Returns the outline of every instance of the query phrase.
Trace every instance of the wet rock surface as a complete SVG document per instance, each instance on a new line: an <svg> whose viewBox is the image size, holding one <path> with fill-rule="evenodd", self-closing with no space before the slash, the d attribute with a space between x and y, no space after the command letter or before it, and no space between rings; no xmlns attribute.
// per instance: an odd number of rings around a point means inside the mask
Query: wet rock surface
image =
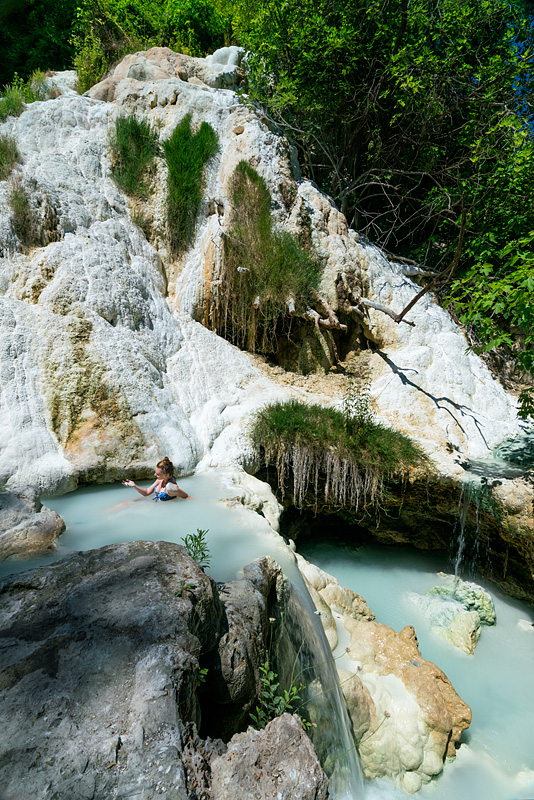
<svg viewBox="0 0 534 800"><path fill-rule="evenodd" d="M439 574L446 581L445 585L435 586L423 595L410 592L409 597L428 619L434 633L458 648L469 654L473 654L481 632L481 625L495 625L496 615L493 600L488 592L473 582L464 581L451 575Z"/></svg>
<svg viewBox="0 0 534 800"><path fill-rule="evenodd" d="M226 631L233 630L215 584L181 547L170 543L134 542L71 555L49 567L29 571L0 581L0 726L3 733L0 745L0 792L1 800L123 798L150 800L161 793L174 800L210 798L210 762L225 750L225 745L208 737L200 740L196 732L201 722L201 703L197 694L200 663L215 653ZM270 587L272 560L262 558L255 589L247 579L249 605L258 604L252 615L261 620L268 604L257 586ZM250 630L244 622L234 643L225 645L230 663L233 649L241 655L262 646L257 629L252 638L256 645L246 645ZM203 703L209 704L209 672ZM241 699L244 683L239 679ZM254 676L254 665L247 671Z"/></svg>
<svg viewBox="0 0 534 800"><path fill-rule="evenodd" d="M37 488L27 487L28 488L0 493L0 561L10 558L27 558L44 555L54 549L57 537L65 530L65 524L59 515L41 504Z"/></svg>

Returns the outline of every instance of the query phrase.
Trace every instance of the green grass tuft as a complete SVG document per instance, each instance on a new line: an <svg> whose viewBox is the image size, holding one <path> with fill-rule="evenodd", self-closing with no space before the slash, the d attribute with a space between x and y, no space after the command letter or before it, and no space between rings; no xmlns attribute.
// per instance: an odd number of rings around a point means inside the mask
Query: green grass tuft
<svg viewBox="0 0 534 800"><path fill-rule="evenodd" d="M11 178L8 196L8 201L11 209L13 225L16 234L21 244L25 246L30 246L37 243L37 226L34 212L31 206L28 193L20 177Z"/></svg>
<svg viewBox="0 0 534 800"><path fill-rule="evenodd" d="M110 137L110 145L113 158L112 175L119 188L131 197L146 198L150 192L150 182L154 168L154 161L159 149L157 132L153 131L149 123L132 115L116 118L114 129Z"/></svg>
<svg viewBox="0 0 534 800"><path fill-rule="evenodd" d="M0 180L6 180L9 176L13 168L19 157L19 154L15 139L7 135L0 135Z"/></svg>
<svg viewBox="0 0 534 800"><path fill-rule="evenodd" d="M238 346L253 352L271 353L276 351L277 334L290 322L288 304L292 299L296 311L304 311L312 298L312 291L318 287L321 273L321 263L313 253L301 246L290 233L274 229L271 213L271 198L265 182L247 162L242 161L237 166L230 184L230 192L233 208L231 229L225 240L225 266L221 293L218 298L216 318L213 325L216 331Z"/></svg>
<svg viewBox="0 0 534 800"><path fill-rule="evenodd" d="M311 406L293 400L271 404L257 413L251 431L251 437L255 445L264 451L266 464L275 464L278 476L278 484L282 497L287 489L288 475L292 473L293 483L292 490L294 503L301 507L309 490L322 495L327 503L356 509L379 505L387 480L405 478L414 467L428 468L428 458L416 444L403 434L373 422L361 426L355 431L347 428L346 417L341 411L317 405Z"/></svg>
<svg viewBox="0 0 534 800"><path fill-rule="evenodd" d="M10 116L20 116L23 110L24 104L24 94L21 88L12 85L10 86L4 86L3 95L0 101L0 121L4 121Z"/></svg>
<svg viewBox="0 0 534 800"><path fill-rule="evenodd" d="M203 172L206 164L218 151L219 147L216 133L208 123L203 122L197 132L193 133L191 127L191 114L187 114L175 129L170 139L164 142L163 146L169 171L168 179L167 212L170 245L173 252L178 255L184 251L193 239L196 219L201 204L203 184Z"/></svg>

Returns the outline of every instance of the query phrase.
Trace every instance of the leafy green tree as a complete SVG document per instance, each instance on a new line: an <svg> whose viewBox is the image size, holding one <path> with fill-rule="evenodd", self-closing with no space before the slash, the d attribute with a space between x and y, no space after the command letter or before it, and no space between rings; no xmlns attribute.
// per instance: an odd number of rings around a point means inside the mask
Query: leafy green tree
<svg viewBox="0 0 534 800"><path fill-rule="evenodd" d="M0 4L0 46L2 54L0 65L0 85L10 83L15 73L27 80L36 69L67 69L71 67L74 51L72 45L69 41L77 5L76 0L56 0L52 3L41 0L8 0Z"/></svg>
<svg viewBox="0 0 534 800"><path fill-rule="evenodd" d="M166 46L194 56L203 56L224 44L227 21L209 0L78 0L57 0L53 3L43 0L5 0L0 5L0 41L3 57L0 67L0 85L10 82L15 72L27 79L36 68L69 69L75 64L81 75L81 87L84 91L107 69L127 52L153 46Z"/></svg>
<svg viewBox="0 0 534 800"><path fill-rule="evenodd" d="M390 250L436 265L444 264L454 251L458 235L462 194L477 224L476 236L483 239L494 227L500 208L492 209L493 220L481 212L489 197L503 202L503 183L512 177L519 197L523 198L531 180L521 161L533 163L522 117L525 101L532 93L531 29L527 18L502 0L357 0L349 4L340 0L233 0L234 26L241 42L254 53L250 61L250 97L266 106L299 145L307 174L334 197L355 227ZM503 179L492 175L497 157L502 163ZM499 220L519 229L517 209L514 220Z"/></svg>
<svg viewBox="0 0 534 800"><path fill-rule="evenodd" d="M253 54L249 60L249 101L261 104L297 144L305 173L334 198L355 228L393 254L457 276L452 296L456 297L462 318L482 336L482 309L469 302L469 291L483 295L488 279L483 264L491 263L495 279L511 280L509 245L527 249L517 259L526 264L529 258L525 235L534 228L534 159L530 113L533 89L533 20L527 5L493 0L315 0L216 0L223 13L232 12L235 36ZM514 329L513 315L492 314L491 324L502 332L491 341L509 341ZM526 324L527 317L518 311L518 325ZM517 293L511 291L510 300L520 302ZM525 368L529 360L526 355L518 364Z"/></svg>

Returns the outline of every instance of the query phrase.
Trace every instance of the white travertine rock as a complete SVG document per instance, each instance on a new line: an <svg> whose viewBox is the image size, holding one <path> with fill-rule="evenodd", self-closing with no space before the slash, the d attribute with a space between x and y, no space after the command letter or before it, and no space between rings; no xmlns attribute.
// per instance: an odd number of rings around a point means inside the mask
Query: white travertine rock
<svg viewBox="0 0 534 800"><path fill-rule="evenodd" d="M433 632L441 638L469 654L473 654L481 632L481 625L495 625L496 615L494 603L490 594L480 586L472 582L462 580L452 575L439 574L446 584L433 587L424 594L409 593L408 597L422 612L429 621Z"/></svg>
<svg viewBox="0 0 534 800"><path fill-rule="evenodd" d="M302 216L309 220L309 234L325 265L321 291L336 310L336 279L346 274L373 299L399 309L416 291L415 285L347 227L346 219L311 182L294 180L299 174L293 150L264 117L242 104L230 87L239 82L243 52L237 48L224 48L206 59L192 59L161 47L127 56L106 79L80 98L72 89L72 73L52 77L63 93L58 99L29 104L19 118L9 118L0 128L16 138L22 162L15 170L26 187L40 228L41 245L25 252L15 235L7 200L7 183L0 181L0 313L5 323L0 332L2 395L1 484L12 487L28 480L50 491L66 491L81 478L89 482L117 479L128 467L143 475L163 453L170 455L180 473L233 464L254 470L256 457L247 436L247 421L252 410L270 400L294 397L324 403L315 393L268 379L252 359L196 323L220 273L223 233L230 224L229 180L241 159L250 162L268 184L276 222L294 232ZM419 439L434 456L443 473L460 477L464 472L442 448L459 448L464 456L484 455L493 444L518 430L513 402L475 355L465 355L466 341L446 313L427 296L410 313L417 327L397 326L384 315L370 310L371 332L383 355L373 354L373 395L380 418ZM111 180L108 138L115 117L128 113L146 117L165 140L188 112L195 129L205 120L218 132L219 152L206 168L204 202L191 248L178 261L169 253L165 232L166 164L157 158L155 191L147 206L153 219L153 247L131 220L132 205Z"/></svg>
<svg viewBox="0 0 534 800"><path fill-rule="evenodd" d="M373 357L373 395L380 413L392 425L402 431L416 436L441 464L445 464L447 448L473 458L483 457L504 438L520 433L524 424L517 419L517 401L501 387L478 356L468 351L467 339L448 313L426 293L406 316L415 326L395 322L382 312L370 309L371 335L380 350ZM421 288L404 275L398 265L389 263L376 248L359 242L360 262L367 298L399 313Z"/></svg>

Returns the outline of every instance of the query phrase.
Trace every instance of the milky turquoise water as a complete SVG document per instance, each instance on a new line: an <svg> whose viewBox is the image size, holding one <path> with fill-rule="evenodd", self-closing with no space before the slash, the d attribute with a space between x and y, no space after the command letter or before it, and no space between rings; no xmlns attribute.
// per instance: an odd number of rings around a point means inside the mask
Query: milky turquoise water
<svg viewBox="0 0 534 800"><path fill-rule="evenodd" d="M112 486L91 486L62 497L44 500L45 505L58 512L68 526L58 541L58 549L53 555L38 559L22 561L10 561L0 564L0 576L49 563L62 557L71 551L96 549L109 544L136 540L155 541L163 540L183 544L183 538L199 529L206 531L205 538L211 559L206 571L216 581L234 580L243 566L263 555L272 555L292 582L304 606L308 605L304 615L318 629L311 632L315 635L320 631L320 642L308 643L316 652L316 677L306 672L312 682L317 681L325 690L317 689L319 697L316 711L332 721L330 729L325 724L321 724L336 755L345 753L333 766L330 782L335 789L335 800L348 800L361 795L361 772L353 746L348 719L340 691L332 692L331 688L336 686L337 677L333 663L321 648L328 646L292 554L281 538L272 531L265 520L244 509L240 503L231 500L237 489L225 487L224 479L215 472L179 480L179 485L192 497L163 502L144 497L118 483ZM321 737L319 726L313 735ZM324 740L316 743L321 751ZM148 481L139 485L151 485Z"/></svg>
<svg viewBox="0 0 534 800"><path fill-rule="evenodd" d="M436 663L447 674L458 693L473 709L473 721L453 764L447 764L443 775L415 796L427 800L534 800L534 628L523 629L519 622L534 621L533 609L505 598L492 584L486 584L497 608L497 626L484 629L473 657L462 653L433 635L428 623L407 596L410 591L422 593L441 582L435 573L450 570L450 564L440 557L406 549L368 546L353 550L330 544L308 545L299 541L299 551L365 598L379 620L399 631L406 624L414 625L423 657ZM11 561L0 564L0 575L48 563L73 550L85 550L131 540L167 540L182 544L182 537L204 528L212 560L207 571L216 581L233 580L244 565L261 555L272 554L290 577L296 577L293 560L284 543L265 528L251 527L250 518L239 506L230 509L223 500L230 493L211 473L180 480L180 485L193 498L157 504L120 485L84 488L65 496L44 501L65 519L67 526L55 555L30 561ZM407 796L385 780L366 783L364 800L406 800Z"/></svg>
<svg viewBox="0 0 534 800"><path fill-rule="evenodd" d="M399 631L405 625L414 625L423 657L437 664L448 676L457 692L472 707L473 719L470 729L464 733L456 761L446 765L443 775L416 795L423 800L505 800L534 798L534 629L526 624L534 621L533 609L507 598L493 584L477 581L490 591L496 605L497 623L495 627L484 627L474 655L468 656L434 635L428 622L408 598L408 592L424 593L433 586L442 584L437 571L450 571L450 565L439 556L397 547L366 546L356 550L339 545L321 544L307 545L299 543L299 551L308 559L336 577L341 583L364 597L380 621ZM367 786L365 799L407 797L401 792L395 792L389 783L376 781Z"/></svg>
<svg viewBox="0 0 534 800"><path fill-rule="evenodd" d="M133 489L124 487L120 484L86 487L58 498L43 499L43 503L59 513L66 523L68 529L58 538L58 548L54 555L32 560L3 562L0 566L0 576L48 563L62 557L71 551L95 549L110 544L136 540L157 541L163 540L183 544L182 538L198 529L207 530L206 539L211 555L209 573L217 582L235 579L240 568L262 554L270 554L288 570L292 570L292 560L288 561L287 549L277 536L259 530L251 534L250 521L239 507L229 508L224 501L231 494L213 474L201 474L179 480L179 486L191 495L191 499L154 502L152 498L143 498ZM138 484L147 487L153 482L145 481Z"/></svg>

